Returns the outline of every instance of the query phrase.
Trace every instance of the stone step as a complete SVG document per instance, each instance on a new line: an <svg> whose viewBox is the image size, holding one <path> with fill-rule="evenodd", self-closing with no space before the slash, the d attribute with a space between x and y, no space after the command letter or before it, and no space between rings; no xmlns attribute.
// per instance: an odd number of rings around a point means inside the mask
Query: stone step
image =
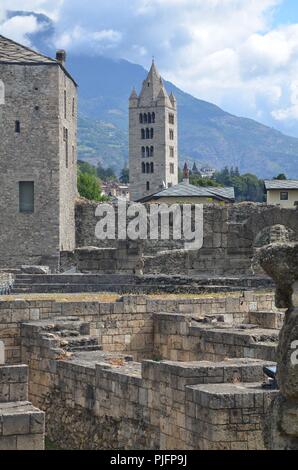
<svg viewBox="0 0 298 470"><path fill-rule="evenodd" d="M39 293L90 293L113 292L121 294L122 293L142 293L147 294L159 292L174 293L195 293L193 294L206 293L235 292L243 290L243 286L207 285L198 285L200 286L186 285L165 284L163 285L158 284L146 285L148 284L140 285L123 285L119 284L95 285L94 284L90 285L82 284L84 285L42 284L38 285L36 284L33 286L28 285L25 287L17 287L13 289L12 294Z"/></svg>
<svg viewBox="0 0 298 470"><path fill-rule="evenodd" d="M76 338L72 337L69 337L61 338L61 347L67 351L84 350L90 350L90 346L92 348L97 348L94 350L98 350L99 346L97 337L84 336L80 336Z"/></svg>

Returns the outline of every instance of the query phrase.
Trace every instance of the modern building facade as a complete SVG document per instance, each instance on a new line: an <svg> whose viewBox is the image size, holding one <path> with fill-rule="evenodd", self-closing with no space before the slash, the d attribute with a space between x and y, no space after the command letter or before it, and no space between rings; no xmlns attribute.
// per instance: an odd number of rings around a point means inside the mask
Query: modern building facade
<svg viewBox="0 0 298 470"><path fill-rule="evenodd" d="M279 205L282 207L289 208L293 207L298 206L298 180L267 180L264 182L265 186L265 190L267 194L267 205Z"/></svg>
<svg viewBox="0 0 298 470"><path fill-rule="evenodd" d="M178 137L177 114L177 103L173 94L168 95L158 70L153 62L149 73L144 83L139 97L133 88L129 101L129 163L131 200L138 201L144 197L175 185L178 183Z"/></svg>

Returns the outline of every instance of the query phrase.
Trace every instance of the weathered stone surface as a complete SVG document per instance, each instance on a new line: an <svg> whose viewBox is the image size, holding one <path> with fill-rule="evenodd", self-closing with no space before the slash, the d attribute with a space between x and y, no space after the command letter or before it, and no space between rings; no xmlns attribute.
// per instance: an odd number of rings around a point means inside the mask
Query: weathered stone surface
<svg viewBox="0 0 298 470"><path fill-rule="evenodd" d="M0 365L4 365L5 363L5 353L4 344L1 340L0 343Z"/></svg>
<svg viewBox="0 0 298 470"><path fill-rule="evenodd" d="M22 273L29 274L49 274L50 272L50 268L47 266L25 266L25 265L21 267L21 269Z"/></svg>
<svg viewBox="0 0 298 470"><path fill-rule="evenodd" d="M280 448L298 448L298 429L297 425L298 419L298 359L297 355L298 345L298 318L297 295L298 267L298 244L275 244L261 250L259 256L260 262L265 271L274 279L277 285L276 296L276 306L288 308L283 326L280 334L277 359L278 363L278 370L277 377L280 390L280 397L277 401L273 410L273 416L276 422L271 423L271 444L274 449L277 445ZM278 430L274 429L274 423Z"/></svg>

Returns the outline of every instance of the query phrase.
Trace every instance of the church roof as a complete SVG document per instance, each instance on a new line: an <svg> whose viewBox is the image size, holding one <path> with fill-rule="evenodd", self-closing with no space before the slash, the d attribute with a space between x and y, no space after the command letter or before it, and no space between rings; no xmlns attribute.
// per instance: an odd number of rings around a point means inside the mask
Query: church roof
<svg viewBox="0 0 298 470"><path fill-rule="evenodd" d="M52 63L50 64L57 63L57 61L41 54L25 46L19 44L5 37L0 35L0 63L13 63L11 64L19 63L26 64L24 63L32 64L36 64L45 63L45 64Z"/></svg>
<svg viewBox="0 0 298 470"><path fill-rule="evenodd" d="M165 197L205 197L219 200L226 201L234 202L235 198L235 193L233 187L206 187L196 186L183 182L179 184L168 188L145 198L140 202L146 202L146 200L157 199Z"/></svg>

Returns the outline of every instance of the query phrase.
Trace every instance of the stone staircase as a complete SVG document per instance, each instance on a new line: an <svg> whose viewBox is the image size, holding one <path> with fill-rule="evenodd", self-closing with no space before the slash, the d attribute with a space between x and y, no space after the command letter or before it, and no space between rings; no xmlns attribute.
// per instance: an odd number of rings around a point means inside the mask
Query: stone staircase
<svg viewBox="0 0 298 470"><path fill-rule="evenodd" d="M50 338L53 335L59 344L57 346L63 349L67 352L86 352L101 351L102 347L99 345L97 337L90 336L90 325L87 323L79 321L76 317L66 317L60 319L54 323L46 326L46 333Z"/></svg>
<svg viewBox="0 0 298 470"><path fill-rule="evenodd" d="M168 293L191 293L196 294L214 292L228 292L272 287L272 283L268 278L221 277L200 277L153 275L139 276L115 274L51 274L47 275L25 274L16 274L12 294L35 293L91 293L112 292L122 294L130 293L139 294L147 294L163 292Z"/></svg>

